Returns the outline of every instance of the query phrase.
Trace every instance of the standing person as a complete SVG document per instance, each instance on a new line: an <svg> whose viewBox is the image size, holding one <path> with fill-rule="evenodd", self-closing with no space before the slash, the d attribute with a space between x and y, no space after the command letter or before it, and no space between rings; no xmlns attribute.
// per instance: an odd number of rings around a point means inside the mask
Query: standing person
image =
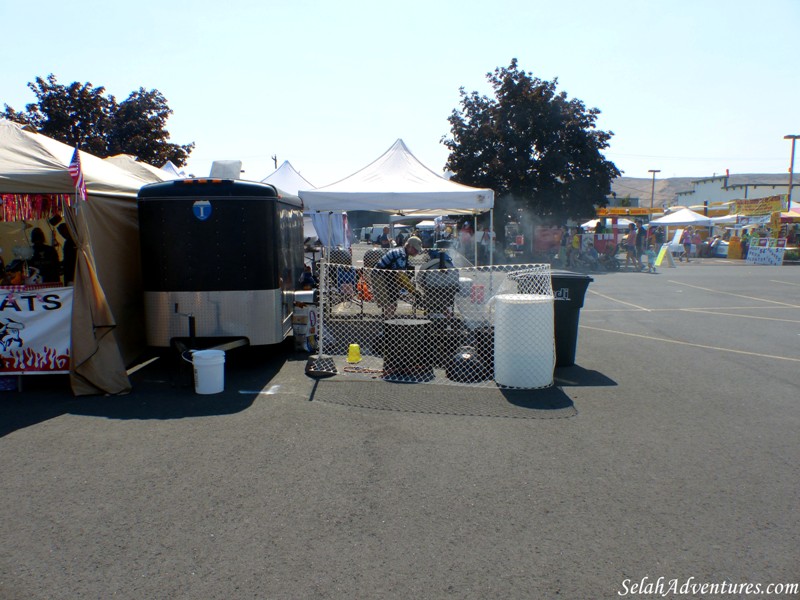
<svg viewBox="0 0 800 600"><path fill-rule="evenodd" d="M632 263L633 267L638 270L642 266L637 256L636 247L636 228L634 223L630 223L628 232L623 239L623 243L625 247L626 253L625 267Z"/></svg>
<svg viewBox="0 0 800 600"><path fill-rule="evenodd" d="M571 239L571 251L569 256L570 260L570 266L575 268L577 259L580 255L581 247L581 227L576 227L573 235Z"/></svg>
<svg viewBox="0 0 800 600"><path fill-rule="evenodd" d="M391 248L392 240L390 232L390 228L387 226L383 228L382 234L378 238L378 242L379 246L383 249L387 249Z"/></svg>
<svg viewBox="0 0 800 600"><path fill-rule="evenodd" d="M303 290L310 290L316 287L317 283L316 279L313 274L312 270L311 265L306 264L304 267L304 272L300 276L298 280L298 289Z"/></svg>
<svg viewBox="0 0 800 600"><path fill-rule="evenodd" d="M695 249L695 256L700 258L701 254L701 248L703 241L701 236L698 230L694 230L692 236L692 243Z"/></svg>
<svg viewBox="0 0 800 600"><path fill-rule="evenodd" d="M57 228L58 233L65 239L62 245L62 252L63 256L62 265L63 278L65 286L74 284L74 277L77 253L77 247L71 235L67 224L62 222Z"/></svg>
<svg viewBox="0 0 800 600"><path fill-rule="evenodd" d="M33 257L28 261L31 267L36 268L39 272L43 283L60 283L59 272L59 259L58 254L52 246L46 244L46 239L43 231L39 227L32 229L31 236L31 241L33 248Z"/></svg>
<svg viewBox="0 0 800 600"><path fill-rule="evenodd" d="M660 226L656 228L655 235L655 244L659 249L665 242L665 233L664 228Z"/></svg>
<svg viewBox="0 0 800 600"><path fill-rule="evenodd" d="M746 259L748 254L750 239L750 235L747 230L743 230L741 237L742 259Z"/></svg>
<svg viewBox="0 0 800 600"><path fill-rule="evenodd" d="M787 231L786 239L787 246L793 247L797 244L798 240L797 230L797 226L793 227L789 227ZM714 236L718 238L720 236Z"/></svg>
<svg viewBox="0 0 800 600"><path fill-rule="evenodd" d="M469 222L470 221L465 221L459 232L459 245L462 254L469 259L474 260L473 253L473 230Z"/></svg>
<svg viewBox="0 0 800 600"><path fill-rule="evenodd" d="M405 272L409 267L409 258L422 253L422 243L419 237L411 236L402 247L398 247L390 250L379 260L372 274L372 280L376 302L383 311L384 320L394 318L401 289L414 293L415 289L409 277Z"/></svg>
<svg viewBox="0 0 800 600"><path fill-rule="evenodd" d="M649 273L656 273L656 267L655 263L657 257L654 245L650 244L647 249L646 253L648 260L648 264L647 268Z"/></svg>
<svg viewBox="0 0 800 600"><path fill-rule="evenodd" d="M569 263L569 255L571 251L571 244L569 238L569 227L564 227L559 229L561 234L559 245L560 243L559 257L561 266L567 267Z"/></svg>
<svg viewBox="0 0 800 600"><path fill-rule="evenodd" d="M684 250L682 254L679 257L679 262L682 262L685 256L687 264L690 260L689 255L690 257L692 242L692 227L690 226L683 231L680 242L683 246Z"/></svg>
<svg viewBox="0 0 800 600"><path fill-rule="evenodd" d="M430 229L426 229L422 231L421 239L423 243L423 248L428 248L433 247L434 243L433 235Z"/></svg>
<svg viewBox="0 0 800 600"><path fill-rule="evenodd" d="M645 242L645 245L648 249L650 245L656 246L657 242L656 238L657 228L649 225L647 230L647 234Z"/></svg>
<svg viewBox="0 0 800 600"><path fill-rule="evenodd" d="M484 226L482 233L481 232L480 244L482 255L484 261L488 261L490 253L490 247L494 248L494 232L490 230L488 226Z"/></svg>
<svg viewBox="0 0 800 600"><path fill-rule="evenodd" d="M647 246L646 242L647 234L647 230L644 228L643 219L636 219L636 252L638 261L641 269L645 268L642 258L645 252Z"/></svg>

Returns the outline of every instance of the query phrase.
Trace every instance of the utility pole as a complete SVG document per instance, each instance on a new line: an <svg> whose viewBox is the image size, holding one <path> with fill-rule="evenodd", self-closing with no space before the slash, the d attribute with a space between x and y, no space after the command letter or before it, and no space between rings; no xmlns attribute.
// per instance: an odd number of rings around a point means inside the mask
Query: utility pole
<svg viewBox="0 0 800 600"><path fill-rule="evenodd" d="M791 210L792 197L793 175L793 171L795 152L795 143L798 138L800 138L800 135L791 135L785 135L783 139L790 139L792 140L790 164L789 175L788 194L787 211Z"/></svg>
<svg viewBox="0 0 800 600"><path fill-rule="evenodd" d="M274 155L271 157L274 163L274 168L277 169L277 155Z"/></svg>
<svg viewBox="0 0 800 600"><path fill-rule="evenodd" d="M656 173L660 172L660 170L656 169L650 169L648 172L652 173L651 199L650 207L651 209L651 215L654 204L654 193L655 181Z"/></svg>

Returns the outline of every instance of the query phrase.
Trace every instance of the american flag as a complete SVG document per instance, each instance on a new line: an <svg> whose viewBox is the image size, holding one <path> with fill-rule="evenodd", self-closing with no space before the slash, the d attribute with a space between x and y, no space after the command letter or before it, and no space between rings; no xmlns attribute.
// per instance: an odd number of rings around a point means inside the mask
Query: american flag
<svg viewBox="0 0 800 600"><path fill-rule="evenodd" d="M74 183L77 195L80 195L81 199L85 201L87 194L84 177L82 171L80 157L77 147L74 151L71 161L68 168L70 175Z"/></svg>

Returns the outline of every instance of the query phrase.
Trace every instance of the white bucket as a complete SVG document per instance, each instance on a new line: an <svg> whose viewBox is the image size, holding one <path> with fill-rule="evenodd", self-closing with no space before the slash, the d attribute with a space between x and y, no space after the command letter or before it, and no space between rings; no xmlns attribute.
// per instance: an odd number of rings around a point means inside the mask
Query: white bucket
<svg viewBox="0 0 800 600"><path fill-rule="evenodd" d="M225 353L221 350L200 350L192 352L192 360L194 372L194 376L195 390L197 394L214 394L224 391L224 371Z"/></svg>

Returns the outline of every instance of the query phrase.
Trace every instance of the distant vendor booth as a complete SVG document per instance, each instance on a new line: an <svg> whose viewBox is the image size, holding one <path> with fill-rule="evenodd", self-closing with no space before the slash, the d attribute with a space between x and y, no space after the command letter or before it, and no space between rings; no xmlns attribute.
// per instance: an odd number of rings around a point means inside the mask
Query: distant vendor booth
<svg viewBox="0 0 800 600"><path fill-rule="evenodd" d="M2 261L2 281L0 285L0 355L2 359L1 377L68 372L73 394L124 394L131 389L125 366L138 357L144 348L140 269L138 259L138 224L136 216L136 194L141 186L159 177L151 174L149 181L112 164L0 118L0 257ZM65 279L60 267L55 279L44 283L41 271L35 268L30 234L38 227L44 234L44 244L56 248L58 262L63 261L67 236L75 242L75 271Z"/></svg>

